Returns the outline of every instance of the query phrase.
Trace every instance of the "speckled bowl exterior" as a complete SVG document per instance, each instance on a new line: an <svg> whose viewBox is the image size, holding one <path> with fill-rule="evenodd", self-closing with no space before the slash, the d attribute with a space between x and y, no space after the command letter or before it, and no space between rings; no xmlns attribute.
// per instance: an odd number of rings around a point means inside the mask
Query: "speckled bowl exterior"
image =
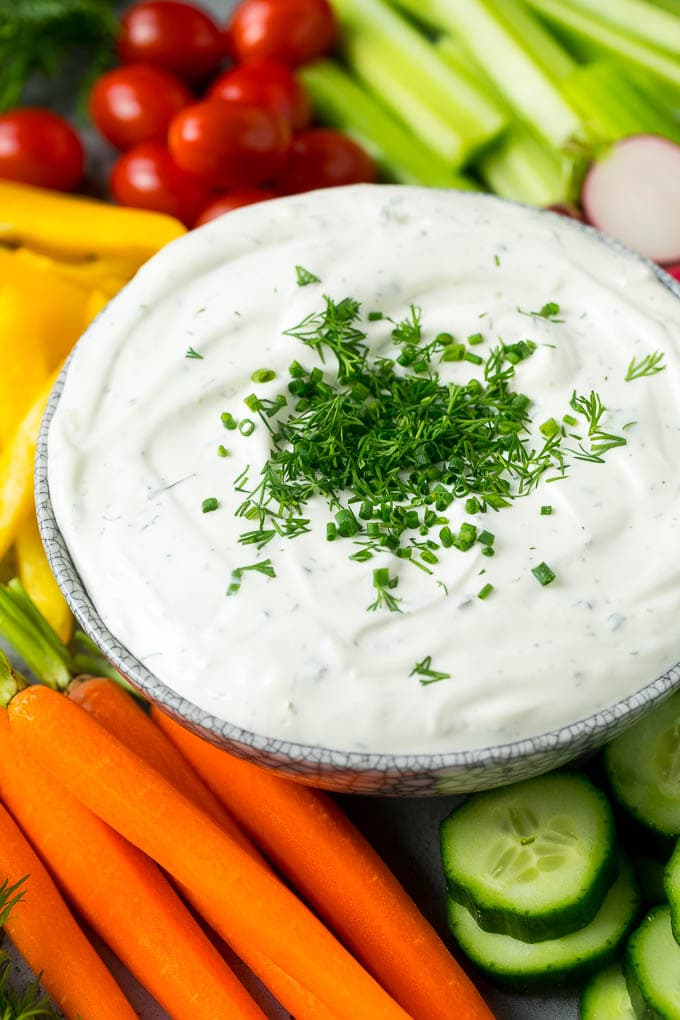
<svg viewBox="0 0 680 1020"><path fill-rule="evenodd" d="M68 367L67 363L50 397L41 428L35 464L35 493L38 522L46 553L57 582L82 629L138 691L174 719L198 735L243 758L308 784L339 792L408 797L465 793L499 786L545 772L598 749L680 686L680 662L642 688L638 692L591 716L573 721L564 727L520 741L469 751L419 755L365 754L299 744L249 732L208 713L176 693L143 666L105 626L79 576L54 516L48 484L48 430L62 391ZM609 246L647 264L664 285L680 299L680 285L657 266L590 227L571 220L572 228L589 232Z"/></svg>

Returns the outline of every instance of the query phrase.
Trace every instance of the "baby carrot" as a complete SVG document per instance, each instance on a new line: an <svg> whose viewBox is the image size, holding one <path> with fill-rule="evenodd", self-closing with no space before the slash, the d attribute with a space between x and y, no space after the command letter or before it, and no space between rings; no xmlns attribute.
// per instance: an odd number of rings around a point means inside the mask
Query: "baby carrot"
<svg viewBox="0 0 680 1020"><path fill-rule="evenodd" d="M237 825L227 810L199 777L187 760L166 735L152 721L146 712L114 681L107 678L90 677L70 683L67 695L82 707L107 730L159 772L196 805L207 813L255 857L264 863L259 853Z"/></svg>
<svg viewBox="0 0 680 1020"><path fill-rule="evenodd" d="M171 1016L202 1020L212 1020L223 1012L235 1020L266 1020L263 1013L238 980L155 864L96 816L22 752L22 748L10 730L6 711L0 712L0 796L53 873L72 905Z"/></svg>
<svg viewBox="0 0 680 1020"><path fill-rule="evenodd" d="M392 995L417 1020L483 1020L488 1020L492 1015L475 988L379 855L326 794L292 782L237 758L196 737L154 708L151 714L240 823L286 877Z"/></svg>
<svg viewBox="0 0 680 1020"><path fill-rule="evenodd" d="M26 876L24 895L10 912L4 926L12 941L36 974L42 973L42 983L69 1020L136 1020L137 1016L101 959L91 945L73 917L43 865L7 811L0 804L0 875L6 876L11 886Z"/></svg>
<svg viewBox="0 0 680 1020"><path fill-rule="evenodd" d="M272 962L342 1020L405 1020L407 1015L291 892L256 861L209 817L175 789L168 781L102 728L73 702L46 687L32 686L16 694L9 707L10 724L27 753L92 810L200 898L205 919L257 974L257 960L252 951Z"/></svg>

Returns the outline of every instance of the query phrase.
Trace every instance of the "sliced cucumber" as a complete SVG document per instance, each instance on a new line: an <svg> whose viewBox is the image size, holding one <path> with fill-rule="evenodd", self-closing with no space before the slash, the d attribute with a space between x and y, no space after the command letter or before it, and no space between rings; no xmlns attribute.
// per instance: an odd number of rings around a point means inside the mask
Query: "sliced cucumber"
<svg viewBox="0 0 680 1020"><path fill-rule="evenodd" d="M450 896L446 900L449 927L464 953L480 968L501 984L526 990L550 987L586 977L612 961L636 918L639 907L639 896L630 863L626 858L619 858L619 875L594 920L587 926L562 938L536 943L526 943L506 935L485 932L476 923L469 911Z"/></svg>
<svg viewBox="0 0 680 1020"><path fill-rule="evenodd" d="M665 902L667 898L664 883L665 865L660 861L650 856L634 856L633 863L635 872L640 888L642 905L646 909Z"/></svg>
<svg viewBox="0 0 680 1020"><path fill-rule="evenodd" d="M672 928L675 939L680 946L680 840L666 867L664 875L664 890L670 907Z"/></svg>
<svg viewBox="0 0 680 1020"><path fill-rule="evenodd" d="M604 753L605 768L614 795L640 822L657 831L669 835L680 835L680 691L666 700L628 730L609 744Z"/></svg>
<svg viewBox="0 0 680 1020"><path fill-rule="evenodd" d="M637 1020L627 987L621 964L617 963L594 975L583 990L579 1002L579 1020Z"/></svg>
<svg viewBox="0 0 680 1020"><path fill-rule="evenodd" d="M646 1020L680 1020L680 947L674 939L671 927L670 909L662 905L650 913L630 938L625 959L625 971L628 988L637 1017Z"/></svg>
<svg viewBox="0 0 680 1020"><path fill-rule="evenodd" d="M537 942L560 937L584 927L595 917L616 874L614 816L606 796L581 773L557 772L471 797L450 814L441 825L441 853L450 896L466 908L483 930L508 935L526 942Z"/></svg>

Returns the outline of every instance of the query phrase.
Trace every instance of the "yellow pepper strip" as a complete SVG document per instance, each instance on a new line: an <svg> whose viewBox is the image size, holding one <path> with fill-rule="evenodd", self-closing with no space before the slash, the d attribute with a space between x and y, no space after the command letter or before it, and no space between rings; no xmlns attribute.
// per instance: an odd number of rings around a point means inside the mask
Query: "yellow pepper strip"
<svg viewBox="0 0 680 1020"><path fill-rule="evenodd" d="M105 284L111 279L129 281L141 265L139 259L129 258L111 258L89 257L70 260L55 258L22 246L14 251L14 256L19 262L37 270L48 271L59 277L67 280L89 290Z"/></svg>
<svg viewBox="0 0 680 1020"><path fill-rule="evenodd" d="M60 370L56 369L48 379L34 402L0 455L0 561L4 558L10 547L15 541L27 515L33 510L33 469L36 446L42 418L49 396Z"/></svg>
<svg viewBox="0 0 680 1020"><path fill-rule="evenodd" d="M49 373L47 353L48 334L46 321L36 306L36 299L31 293L16 286L0 286L0 446L5 444L13 435L35 398Z"/></svg>
<svg viewBox="0 0 680 1020"><path fill-rule="evenodd" d="M170 241L186 233L185 227L172 217L149 211L113 206L90 199L39 189L0 180L0 240L12 242L52 254L61 253L65 258L72 254L110 256L144 261Z"/></svg>
<svg viewBox="0 0 680 1020"><path fill-rule="evenodd" d="M15 546L20 579L27 593L64 643L67 644L72 634L73 626L73 619L67 604L54 578L42 545L35 516L32 512L25 520L18 533Z"/></svg>
<svg viewBox="0 0 680 1020"><path fill-rule="evenodd" d="M83 331L86 325L86 309L90 291L69 280L61 278L49 270L49 259L44 265L27 263L10 250L0 247L0 279L4 284L16 287L28 295L28 300L36 314L41 316L49 340L46 351L49 370L61 363ZM4 368L4 359L0 366Z"/></svg>

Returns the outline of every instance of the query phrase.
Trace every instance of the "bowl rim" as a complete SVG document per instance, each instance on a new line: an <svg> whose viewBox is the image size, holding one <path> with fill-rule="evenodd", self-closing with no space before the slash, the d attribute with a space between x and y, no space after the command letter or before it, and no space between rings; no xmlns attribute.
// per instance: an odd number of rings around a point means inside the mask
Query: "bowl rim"
<svg viewBox="0 0 680 1020"><path fill-rule="evenodd" d="M115 636L102 621L79 575L57 523L49 492L48 469L48 439L49 429L62 393L73 352L67 359L51 392L42 420L36 450L34 481L36 514L41 537L49 563L58 585L81 628L131 684L150 700L209 739L229 742L235 751L247 757L262 755L304 766L329 767L340 772L433 773L476 770L487 765L507 765L530 756L562 751L584 735L608 730L628 715L632 721L642 712L680 687L680 661L636 691L611 705L575 721L537 735L486 747L462 751L409 753L365 752L329 748L271 737L247 730L211 714L175 691L144 666ZM660 266L592 226L553 211L483 193L442 189L449 193L453 191L464 200L468 197L529 209L594 237L601 243L647 267L666 289L680 300L680 284ZM92 327L92 322L81 336L86 335Z"/></svg>

